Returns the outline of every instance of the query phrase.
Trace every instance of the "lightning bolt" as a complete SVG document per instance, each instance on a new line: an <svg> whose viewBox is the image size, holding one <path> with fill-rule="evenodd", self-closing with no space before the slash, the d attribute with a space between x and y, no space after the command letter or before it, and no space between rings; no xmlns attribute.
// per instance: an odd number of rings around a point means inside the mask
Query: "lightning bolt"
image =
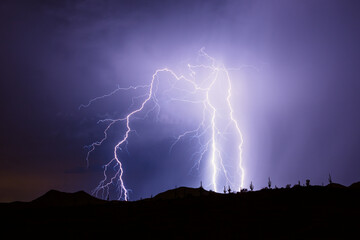
<svg viewBox="0 0 360 240"><path fill-rule="evenodd" d="M103 138L87 146L88 150L86 160L89 165L90 154L107 140L110 129L116 124L125 124L126 128L125 132L122 137L113 148L113 157L104 167L103 178L93 192L94 195L104 197L104 195L108 195L110 186L115 185L119 194L117 199L127 201L129 198L129 191L126 187L123 179L124 171L118 152L126 148L131 132L136 131L131 128L131 122L136 119L143 119L148 118L151 112L156 112L156 119L160 111L160 103L157 97L158 87L161 81L165 80L159 77L164 73L171 74L167 79L170 84L168 89L163 90L163 94L171 94L171 91L175 90L181 93L181 97L171 97L168 101L175 101L191 103L202 106L202 118L199 124L196 128L185 131L176 137L169 150L169 154L179 142L186 139L196 140L198 145L198 150L192 154L191 158L196 160L193 167L199 168L202 161L207 160L210 166L209 176L210 180L208 185L217 193L220 182L218 181L220 174L225 180L227 185L231 185L240 190L244 187L245 171L243 167L242 148L244 140L238 123L234 115L234 108L231 100L233 91L230 77L229 70L222 65L217 63L217 61L206 53L203 47L199 52L199 57L206 60L207 64L203 63L198 65L187 65L190 78L183 75L177 75L173 70L166 68L156 70L152 76L150 84L146 85L132 86L125 88L118 88L108 94L91 99L87 104L82 104L79 109L90 107L92 103L111 96L120 91L125 91L143 89L147 89L147 93L133 98L130 108L135 105L135 99L145 98L136 108L122 118L110 119L103 119L97 122L106 124ZM221 142L225 139L227 134L236 135L237 141L237 158L236 163L228 166L224 163L224 153L221 147ZM218 98L226 102L227 113L223 116L222 112L217 103ZM225 93L217 94L214 97L214 93L219 86L227 86ZM205 78L201 79L197 76L198 70L206 70L208 74ZM178 87L179 83L187 83L190 87L186 89L183 87ZM227 171L236 168L238 173L234 176ZM218 119L227 119L227 125L222 127L222 122ZM113 166L114 173L109 173L110 166ZM145 113L144 117L136 116L141 112ZM192 97L197 96L195 101Z"/></svg>

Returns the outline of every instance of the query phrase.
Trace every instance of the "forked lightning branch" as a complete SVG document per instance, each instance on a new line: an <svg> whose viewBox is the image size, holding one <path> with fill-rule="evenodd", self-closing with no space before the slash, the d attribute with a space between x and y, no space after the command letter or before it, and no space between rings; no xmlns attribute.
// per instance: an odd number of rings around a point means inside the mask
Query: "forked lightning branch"
<svg viewBox="0 0 360 240"><path fill-rule="evenodd" d="M196 166L207 166L205 185L215 191L221 190L224 185L228 185L237 190L243 189L245 174L242 156L243 137L237 120L235 116L234 99L234 92L228 69L206 53L204 49L200 49L198 61L195 65L187 64L185 73L177 73L168 68L157 69L149 79L148 84L115 89L111 93L92 99L86 104L81 105L80 108L88 108L95 101L100 101L105 98L109 98L124 91L133 90L146 90L146 94L142 93L132 98L142 99L138 106L132 105L133 109L119 118L98 120L106 125L102 138L88 146L86 159L88 163L92 153L108 139L108 133L113 130L115 125L120 124L124 126L124 132L117 133L119 137L117 142L111 150L113 157L103 166L103 178L93 192L95 196L107 197L112 186L118 190L118 199L128 201L129 193L124 177L127 173L119 153L125 150L127 145L131 140L134 129L133 121L156 121L157 118L151 120L149 113L159 114L163 99L158 99L157 91L167 91L168 95L175 91L182 93L175 96L169 97L168 101L185 102L201 107L201 117L197 125L191 129L186 129L174 139L169 150L171 152L180 142L197 138L197 150L191 154ZM231 135L232 142L235 146L235 156L231 162L227 161L228 154L224 152L224 139ZM168 89L158 88L164 82L170 83ZM145 117L140 118L140 113L145 113ZM223 88L222 92L218 90L219 86ZM188 87L178 87L183 85Z"/></svg>

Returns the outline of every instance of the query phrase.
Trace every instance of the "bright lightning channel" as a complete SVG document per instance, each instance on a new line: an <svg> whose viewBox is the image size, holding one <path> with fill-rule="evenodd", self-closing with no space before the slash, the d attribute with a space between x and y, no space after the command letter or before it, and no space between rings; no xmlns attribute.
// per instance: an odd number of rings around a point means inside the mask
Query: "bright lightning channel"
<svg viewBox="0 0 360 240"><path fill-rule="evenodd" d="M170 98L170 101L188 102L202 106L202 119L199 125L195 129L186 131L176 137L168 152L170 152L179 141L187 137L198 140L199 150L191 155L196 159L195 166L200 166L200 162L206 158L211 167L209 175L211 180L209 185L216 193L218 190L218 179L220 173L226 180L226 184L234 186L239 190L243 189L245 176L245 170L243 166L242 149L244 140L238 123L234 116L234 108L231 101L233 91L228 69L217 63L215 59L208 55L203 48L199 52L199 56L207 60L210 64L186 65L190 73L190 78L183 75L178 75L170 69L164 68L156 70L152 77L150 84L146 85L131 86L126 88L118 88L108 94L91 99L87 104L80 105L79 109L88 107L94 102L111 96L120 91L124 91L142 89L148 89L147 93L133 98L132 105L134 105L134 99L145 98L137 108L121 118L100 120L98 123L106 123L103 138L89 145L86 160L88 165L91 153L105 141L107 140L109 130L117 123L123 123L127 127L122 137L113 148L113 157L104 167L103 178L98 185L93 191L93 195L103 197L108 196L111 185L115 185L118 192L118 199L127 201L129 198L129 191L126 187L123 179L124 171L118 152L126 149L130 134L133 130L131 127L131 120L137 119L136 115L141 112L146 112L144 119L148 116L150 112L157 111L158 116L160 109L160 103L156 96L160 79L160 74L167 73L171 75L172 87L164 91L178 90L186 92L181 98L177 97ZM221 149L219 136L225 135L225 131L221 131L222 127L217 119L222 116L211 95L219 81L224 81L223 85L227 85L226 95L222 96L216 96L216 99L221 98L226 101L228 112L226 116L229 120L225 129L232 127L237 137L237 160L235 166L225 166L224 159ZM197 77L197 70L206 70L209 72L208 77L199 81ZM177 87L176 84L183 81L191 85L191 90ZM232 169L236 168L238 173L235 178L229 176L228 169ZM203 98L200 100L190 100L184 95L196 95ZM111 175L107 172L111 165L116 172ZM152 105L151 109L146 110L147 105ZM207 138L205 142L201 141L203 137Z"/></svg>

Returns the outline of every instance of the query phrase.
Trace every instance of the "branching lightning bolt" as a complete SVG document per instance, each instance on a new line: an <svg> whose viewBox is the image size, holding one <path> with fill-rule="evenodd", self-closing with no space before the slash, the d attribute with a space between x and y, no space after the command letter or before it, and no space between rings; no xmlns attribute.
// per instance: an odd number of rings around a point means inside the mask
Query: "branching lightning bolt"
<svg viewBox="0 0 360 240"><path fill-rule="evenodd" d="M196 160L194 166L200 167L201 161L206 159L211 167L210 180L208 186L212 187L214 191L218 191L218 178L220 174L226 179L226 184L234 186L239 190L244 187L245 171L243 167L242 151L243 141L243 136L238 123L234 115L234 108L231 101L233 92L231 81L228 69L221 65L217 64L216 60L208 55L203 48L199 52L199 56L206 60L207 64L192 65L188 64L189 78L182 75L178 75L172 70L167 68L157 69L152 76L150 84L146 85L132 86L125 88L118 88L108 94L92 99L86 104L81 105L79 108L87 108L94 102L113 95L120 91L124 91L142 89L147 89L147 93L133 98L131 107L135 106L134 99L145 98L135 109L123 117L114 119L103 119L97 122L106 124L103 138L89 145L86 158L88 165L91 153L108 138L108 133L114 125L119 123L126 124L125 132L122 137L113 148L113 157L104 167L103 179L92 193L97 196L100 194L102 198L109 193L109 189L111 185L115 185L119 193L118 199L127 201L129 198L129 191L126 187L123 179L124 171L118 152L126 148L131 132L136 131L131 128L131 122L136 119L144 119L148 117L149 113L155 111L158 116L161 105L156 95L160 81L165 80L159 76L164 73L170 74L170 78L165 78L171 83L169 88L162 93L174 91L182 92L181 97L173 97L168 100L173 101L187 102L202 106L202 118L198 126L193 129L185 131L176 137L169 150L170 153L179 142L186 139L196 139L198 144L198 150L192 154L192 158ZM226 130L232 128L231 134L236 135L237 141L237 165L229 168L236 168L238 173L235 177L229 175L228 171L229 167L224 164L224 154L221 149L220 139L226 135ZM227 87L225 95L214 98L221 98L226 102L227 116L221 116L220 110L211 95L220 82ZM197 73L199 69L208 71L207 79L198 79ZM220 117L228 119L228 123L225 127L219 126L218 119ZM176 85L180 82L184 82L191 86L190 89L181 88ZM112 165L115 172L111 175L107 172ZM141 111L146 116L141 118L137 116ZM196 100L192 99L188 96L197 96Z"/></svg>

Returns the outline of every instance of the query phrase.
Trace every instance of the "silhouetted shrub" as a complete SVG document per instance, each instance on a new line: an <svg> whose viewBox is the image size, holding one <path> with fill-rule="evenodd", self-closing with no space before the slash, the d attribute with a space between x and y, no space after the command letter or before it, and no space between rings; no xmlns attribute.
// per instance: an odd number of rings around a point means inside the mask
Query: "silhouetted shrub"
<svg viewBox="0 0 360 240"><path fill-rule="evenodd" d="M287 184L286 187L286 189L290 189L291 188L291 184Z"/></svg>
<svg viewBox="0 0 360 240"><path fill-rule="evenodd" d="M309 187L310 185L310 180L308 179L306 179L306 186Z"/></svg>
<svg viewBox="0 0 360 240"><path fill-rule="evenodd" d="M248 192L248 189L245 188L241 189L242 194L243 193L246 192Z"/></svg>

